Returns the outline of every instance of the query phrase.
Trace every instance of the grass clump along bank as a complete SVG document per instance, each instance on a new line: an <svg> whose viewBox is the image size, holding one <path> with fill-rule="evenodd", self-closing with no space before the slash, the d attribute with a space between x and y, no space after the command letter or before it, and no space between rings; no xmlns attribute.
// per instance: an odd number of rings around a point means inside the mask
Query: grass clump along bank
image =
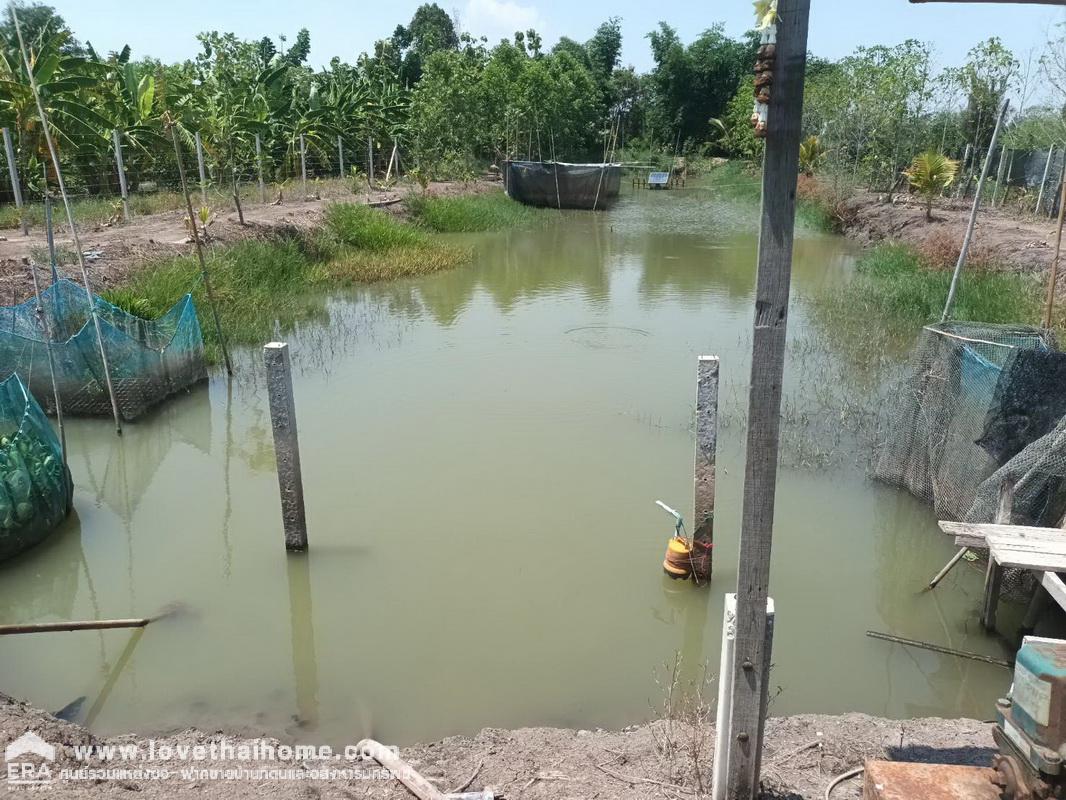
<svg viewBox="0 0 1066 800"><path fill-rule="evenodd" d="M327 209L325 227L315 232L288 231L272 239L244 241L225 247L207 249L207 265L227 341L233 345L260 344L272 338L276 319L284 332L303 320L326 319L324 289L426 275L458 267L469 260L469 250L441 242L430 234L395 220L386 212L352 204L334 204ZM194 295L209 359L218 362L220 350L197 258L192 254L158 262L135 274L123 286L103 294L106 299L142 317L154 318L164 313L188 291Z"/></svg>
<svg viewBox="0 0 1066 800"><path fill-rule="evenodd" d="M496 193L454 197L430 197L414 195L404 201L414 220L427 229L441 233L494 231L533 224L544 212L521 204L501 193Z"/></svg>
<svg viewBox="0 0 1066 800"><path fill-rule="evenodd" d="M939 320L951 282L952 270L930 265L914 248L899 244L882 244L864 253L858 261L854 278L834 291L827 293L818 303L832 308L833 314L844 314L857 320L879 320L887 324L918 326ZM962 273L951 316L956 319L978 322L1001 323L1036 323L1040 319L1042 295L1038 279L1032 275L988 270L971 266Z"/></svg>

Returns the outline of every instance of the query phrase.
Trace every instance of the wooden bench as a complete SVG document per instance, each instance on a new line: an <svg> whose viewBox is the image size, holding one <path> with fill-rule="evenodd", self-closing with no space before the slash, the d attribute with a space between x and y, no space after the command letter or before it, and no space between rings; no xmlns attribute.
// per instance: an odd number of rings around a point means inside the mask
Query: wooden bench
<svg viewBox="0 0 1066 800"><path fill-rule="evenodd" d="M952 562L956 562L967 549L986 548L990 551L986 575L982 623L988 630L995 628L996 612L1004 568L1021 568L1036 572L1043 587L1059 606L1066 610L1066 584L1058 577L1057 572L1066 572L1066 532L1062 529L999 524L980 524L940 521L939 526L944 533L954 536L955 542L961 549Z"/></svg>

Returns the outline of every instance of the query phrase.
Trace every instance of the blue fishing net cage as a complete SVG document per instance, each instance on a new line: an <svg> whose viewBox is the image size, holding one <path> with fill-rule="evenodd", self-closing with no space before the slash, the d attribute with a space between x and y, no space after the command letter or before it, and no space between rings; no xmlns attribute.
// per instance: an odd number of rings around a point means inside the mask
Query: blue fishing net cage
<svg viewBox="0 0 1066 800"><path fill-rule="evenodd" d="M64 414L88 416L113 414L86 290L63 277L41 292L40 315L35 297L16 306L0 307L0 377L17 372L46 412L54 414L55 406L49 361L49 349L55 372L56 386ZM187 294L162 316L150 321L130 314L97 296L93 297L120 415L127 420L135 419L173 393L182 391L207 377L202 335L192 297Z"/></svg>
<svg viewBox="0 0 1066 800"><path fill-rule="evenodd" d="M71 509L73 489L70 473L63 462L60 444L43 410L17 375L11 375L0 383L0 562L38 543L63 521Z"/></svg>

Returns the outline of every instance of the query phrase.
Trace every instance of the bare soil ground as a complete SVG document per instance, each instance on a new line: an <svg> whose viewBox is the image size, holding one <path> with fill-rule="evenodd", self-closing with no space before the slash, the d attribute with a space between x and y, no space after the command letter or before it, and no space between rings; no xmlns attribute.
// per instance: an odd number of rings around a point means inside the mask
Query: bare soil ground
<svg viewBox="0 0 1066 800"><path fill-rule="evenodd" d="M187 215L183 210L133 218L131 223L78 228L94 289L101 290L119 285L135 271L156 260L193 252L193 243L185 223ZM403 187L384 191L369 191L337 197L302 199L285 196L279 204L244 203L245 226L240 225L236 211L230 210L217 214L208 231L212 246L229 244L242 239L273 236L285 229L309 229L321 225L324 207L329 203L338 201L379 204L394 214L404 215L404 204L396 202L419 188ZM47 271L47 244L44 230L31 230L28 237L16 229L0 231L0 304L4 305L32 296L32 280L23 259L32 258ZM467 183L443 182L430 184L427 193L431 196L450 196L501 191L502 184L490 181L472 181ZM73 240L66 225L56 232L56 247L68 273L75 274Z"/></svg>
<svg viewBox="0 0 1066 800"><path fill-rule="evenodd" d="M934 205L932 222L926 219L924 204L904 194L894 195L890 203L887 195L870 192L859 192L845 201L840 211L845 233L867 243L889 240L904 242L928 253L950 256L951 250L957 258L971 209L972 200L941 199ZM1017 272L1045 272L1050 266L1054 252L1055 227L1053 221L1024 215L1013 209L992 209L985 205L979 210L971 252L972 261L978 266Z"/></svg>
<svg viewBox="0 0 1066 800"><path fill-rule="evenodd" d="M677 721L660 721L615 732L532 728L513 730L486 729L473 737L458 736L402 749L401 756L443 791L493 789L497 796L535 800L561 798L610 800L702 797L709 793L709 776L713 753L713 729L694 730ZM855 714L837 716L807 715L769 719L762 771L764 798L822 798L829 779L874 758L910 761L988 765L993 749L989 724L968 720L925 719L896 721ZM55 781L44 790L49 797L91 798L119 796L208 798L222 800L242 798L374 798L402 800L413 797L396 780L347 778L291 780L267 779L224 780L179 774L182 767L212 768L321 769L322 761L240 761L115 763L76 761L71 745L148 743L133 735L98 739L86 730L0 694L0 749L30 730L58 748L53 775L63 768L167 767L175 773L165 781L131 777L101 780ZM157 746L206 745L220 741L221 733L189 730L154 740ZM833 792L834 800L861 797L861 782L853 779ZM29 796L42 790L9 786L0 775L0 796ZM229 737L231 745L261 741ZM693 744L698 742L698 761L693 761Z"/></svg>

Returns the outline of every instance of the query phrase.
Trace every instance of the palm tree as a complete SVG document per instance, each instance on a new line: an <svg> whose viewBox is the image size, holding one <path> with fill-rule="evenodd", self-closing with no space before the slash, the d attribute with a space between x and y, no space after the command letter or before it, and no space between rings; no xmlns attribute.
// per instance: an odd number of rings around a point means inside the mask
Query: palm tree
<svg viewBox="0 0 1066 800"><path fill-rule="evenodd" d="M909 183L926 200L926 219L932 221L932 206L934 198L954 182L960 163L938 152L930 150L916 156L909 169L903 171Z"/></svg>

